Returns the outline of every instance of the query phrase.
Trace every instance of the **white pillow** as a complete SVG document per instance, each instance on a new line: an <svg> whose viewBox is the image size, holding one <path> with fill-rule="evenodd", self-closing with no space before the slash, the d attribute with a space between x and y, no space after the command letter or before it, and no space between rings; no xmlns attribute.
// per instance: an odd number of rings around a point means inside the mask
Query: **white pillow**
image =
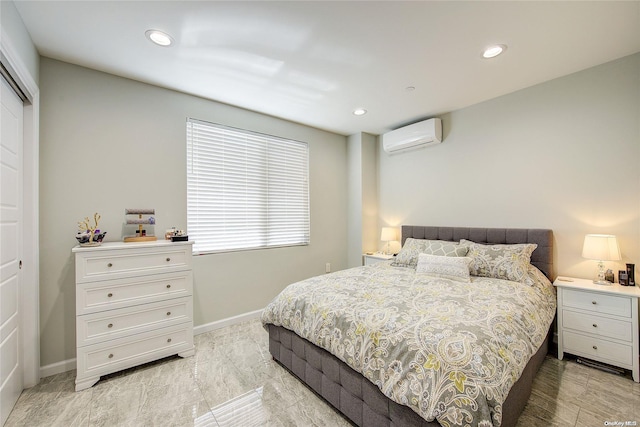
<svg viewBox="0 0 640 427"><path fill-rule="evenodd" d="M416 273L424 273L433 276L461 282L470 282L469 266L472 261L471 257L459 257L439 256L420 253L416 267Z"/></svg>

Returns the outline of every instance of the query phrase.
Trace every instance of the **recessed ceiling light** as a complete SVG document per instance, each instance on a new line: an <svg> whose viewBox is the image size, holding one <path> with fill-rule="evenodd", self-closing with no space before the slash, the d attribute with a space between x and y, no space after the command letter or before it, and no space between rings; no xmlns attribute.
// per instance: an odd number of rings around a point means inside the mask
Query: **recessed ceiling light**
<svg viewBox="0 0 640 427"><path fill-rule="evenodd" d="M360 108L353 110L353 114L357 116L361 116L367 113L367 110Z"/></svg>
<svg viewBox="0 0 640 427"><path fill-rule="evenodd" d="M171 45L173 41L172 37L166 33L158 30L147 30L145 33L146 37L155 44L166 47Z"/></svg>
<svg viewBox="0 0 640 427"><path fill-rule="evenodd" d="M508 46L501 44L497 45L495 45L487 47L484 51L482 55L485 58L492 58L497 56L504 52Z"/></svg>
<svg viewBox="0 0 640 427"><path fill-rule="evenodd" d="M408 86L404 89L407 91L414 91L416 88L413 86Z"/></svg>

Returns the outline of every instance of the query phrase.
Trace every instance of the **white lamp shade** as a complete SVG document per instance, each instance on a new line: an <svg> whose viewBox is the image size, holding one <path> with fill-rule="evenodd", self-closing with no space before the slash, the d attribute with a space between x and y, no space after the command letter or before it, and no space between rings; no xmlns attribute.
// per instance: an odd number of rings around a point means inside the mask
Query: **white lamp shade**
<svg viewBox="0 0 640 427"><path fill-rule="evenodd" d="M381 232L381 236L380 240L386 242L398 240L396 238L396 231L394 228L390 227L383 227Z"/></svg>
<svg viewBox="0 0 640 427"><path fill-rule="evenodd" d="M612 235L590 234L585 236L582 254L583 258L602 261L613 261L620 260L621 256L616 236Z"/></svg>

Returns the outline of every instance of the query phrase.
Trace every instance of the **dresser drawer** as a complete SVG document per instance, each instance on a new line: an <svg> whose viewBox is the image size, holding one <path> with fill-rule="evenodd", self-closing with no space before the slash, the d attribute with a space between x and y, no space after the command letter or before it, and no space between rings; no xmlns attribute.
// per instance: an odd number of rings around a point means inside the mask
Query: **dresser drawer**
<svg viewBox="0 0 640 427"><path fill-rule="evenodd" d="M562 327L588 333L596 336L621 340L631 342L632 340L632 322L607 318L593 314L581 312L576 312L568 310L563 310L562 323Z"/></svg>
<svg viewBox="0 0 640 427"><path fill-rule="evenodd" d="M632 308L630 298L621 297L592 292L588 292L569 289L563 289L563 306L581 309L599 313L610 314L625 317L631 317Z"/></svg>
<svg viewBox="0 0 640 427"><path fill-rule="evenodd" d="M86 377L99 376L114 372L164 357L193 349L192 325L190 323L185 325L179 325L107 342L84 347L78 347L77 352L78 376L76 383L82 382Z"/></svg>
<svg viewBox="0 0 640 427"><path fill-rule="evenodd" d="M76 282L83 282L135 276L173 271L190 269L191 257L191 245L163 245L163 247L153 247L130 250L125 249L97 251L89 253L77 252L76 265Z"/></svg>
<svg viewBox="0 0 640 427"><path fill-rule="evenodd" d="M76 293L76 313L79 315L114 309L192 295L192 272L178 272L165 274L144 276L133 278L77 284Z"/></svg>
<svg viewBox="0 0 640 427"><path fill-rule="evenodd" d="M633 361L633 353L631 345L620 344L594 337L563 330L563 338L564 352L597 360L619 366L631 368Z"/></svg>
<svg viewBox="0 0 640 427"><path fill-rule="evenodd" d="M141 333L151 330L187 322L192 322L193 315L192 310L192 296L182 298L135 306L121 309L95 313L77 317L77 346L82 346Z"/></svg>

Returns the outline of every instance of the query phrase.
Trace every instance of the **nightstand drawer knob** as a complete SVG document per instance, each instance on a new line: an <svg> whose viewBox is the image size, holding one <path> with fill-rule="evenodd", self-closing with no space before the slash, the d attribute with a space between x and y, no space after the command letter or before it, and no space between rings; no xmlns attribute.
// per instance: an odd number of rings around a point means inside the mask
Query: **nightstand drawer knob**
<svg viewBox="0 0 640 427"><path fill-rule="evenodd" d="M166 260L168 262L172 261L171 260L171 258L167 257Z"/></svg>
<svg viewBox="0 0 640 427"><path fill-rule="evenodd" d="M108 268L109 266L109 268L113 266L113 264L112 263L108 263L107 266Z"/></svg>
<svg viewBox="0 0 640 427"><path fill-rule="evenodd" d="M592 326L595 328L597 328L598 325L594 323Z"/></svg>
<svg viewBox="0 0 640 427"><path fill-rule="evenodd" d="M598 303L596 301L592 301L592 304L595 305Z"/></svg>
<svg viewBox="0 0 640 427"><path fill-rule="evenodd" d="M167 343L169 343L173 340L170 338L169 338L167 339Z"/></svg>
<svg viewBox="0 0 640 427"><path fill-rule="evenodd" d="M171 287L170 283L169 285L168 283L166 286L167 289L170 289Z"/></svg>
<svg viewBox="0 0 640 427"><path fill-rule="evenodd" d="M108 328L112 328L113 326L113 325L111 322L109 325L108 323Z"/></svg>
<svg viewBox="0 0 640 427"><path fill-rule="evenodd" d="M110 298L114 295L112 293L108 293L107 297L108 296Z"/></svg>
<svg viewBox="0 0 640 427"><path fill-rule="evenodd" d="M598 348L595 344L592 348L595 350L599 349Z"/></svg>
<svg viewBox="0 0 640 427"><path fill-rule="evenodd" d="M168 311L166 315L168 316L172 315L171 314L170 310L169 313Z"/></svg>
<svg viewBox="0 0 640 427"><path fill-rule="evenodd" d="M108 358L112 358L115 356L113 354L109 354Z"/></svg>

